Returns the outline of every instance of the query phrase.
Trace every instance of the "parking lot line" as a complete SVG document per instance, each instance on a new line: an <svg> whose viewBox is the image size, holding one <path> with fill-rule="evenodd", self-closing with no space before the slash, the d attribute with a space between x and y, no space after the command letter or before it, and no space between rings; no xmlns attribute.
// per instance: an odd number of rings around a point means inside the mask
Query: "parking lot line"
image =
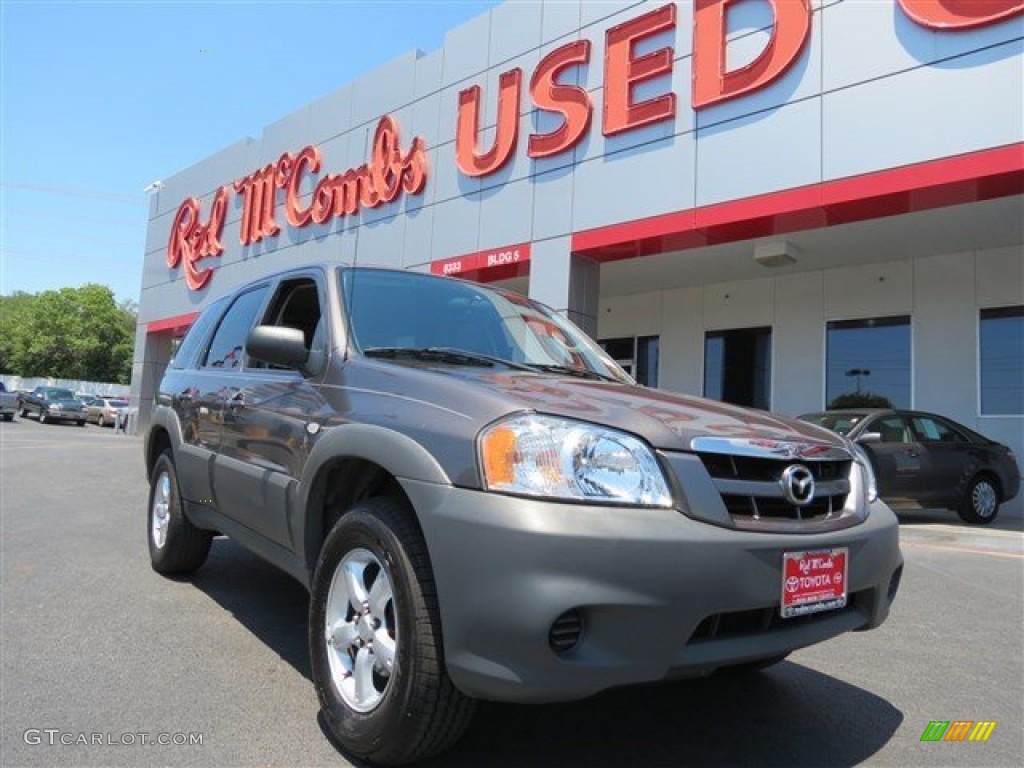
<svg viewBox="0 0 1024 768"><path fill-rule="evenodd" d="M991 550L967 547L948 546L915 542L900 541L901 548L913 548L928 549L957 552L961 553L985 555L1017 559L1024 559L1024 554L1002 552Z"/></svg>

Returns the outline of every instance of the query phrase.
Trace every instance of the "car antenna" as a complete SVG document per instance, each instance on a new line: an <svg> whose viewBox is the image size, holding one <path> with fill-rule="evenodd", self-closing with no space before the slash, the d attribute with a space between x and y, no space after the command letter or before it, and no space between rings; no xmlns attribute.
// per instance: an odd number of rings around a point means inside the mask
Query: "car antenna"
<svg viewBox="0 0 1024 768"><path fill-rule="evenodd" d="M351 320L351 310L353 305L354 289L357 271L359 248L360 231L362 227L362 210L360 206L359 217L355 230L354 252L351 270L351 279L349 285L348 295L345 298L345 311L348 316L346 319ZM348 337L346 340L346 360L352 343L351 335L352 333L351 327L352 323L348 321ZM369 131L369 125L367 125L364 134L364 157L368 153ZM368 175L363 177L368 182L370 177Z"/></svg>

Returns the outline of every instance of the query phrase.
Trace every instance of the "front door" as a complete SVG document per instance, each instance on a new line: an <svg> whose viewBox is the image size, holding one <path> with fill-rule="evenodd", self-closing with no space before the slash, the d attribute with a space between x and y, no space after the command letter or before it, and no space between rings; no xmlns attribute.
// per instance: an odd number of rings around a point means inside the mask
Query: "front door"
<svg viewBox="0 0 1024 768"><path fill-rule="evenodd" d="M879 433L880 440L862 445L874 460L880 496L887 502L918 502L922 493L922 480L927 462L927 455L923 446L918 442L907 417L896 414L879 416L865 426L864 432Z"/></svg>
<svg viewBox="0 0 1024 768"><path fill-rule="evenodd" d="M302 329L312 353L310 367L303 371L292 369L276 369L256 359L244 357L244 374L225 391L221 445L215 468L215 482L220 510L276 544L294 551L290 528L293 499L292 489L298 481L309 449L311 417L326 408L315 383L325 368L328 343L324 316L320 313L324 299L317 275L306 275L282 279L259 323Z"/></svg>

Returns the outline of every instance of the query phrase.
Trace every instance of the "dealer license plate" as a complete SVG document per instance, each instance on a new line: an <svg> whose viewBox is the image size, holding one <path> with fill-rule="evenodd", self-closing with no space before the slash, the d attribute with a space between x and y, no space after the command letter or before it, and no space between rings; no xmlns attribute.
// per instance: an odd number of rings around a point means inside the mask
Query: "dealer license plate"
<svg viewBox="0 0 1024 768"><path fill-rule="evenodd" d="M783 553L781 616L786 619L845 607L847 603L847 579L848 548Z"/></svg>

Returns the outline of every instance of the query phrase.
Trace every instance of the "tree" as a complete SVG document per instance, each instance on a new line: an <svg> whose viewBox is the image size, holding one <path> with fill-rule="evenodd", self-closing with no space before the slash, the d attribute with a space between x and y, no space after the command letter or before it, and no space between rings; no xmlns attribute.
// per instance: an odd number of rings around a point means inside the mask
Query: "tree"
<svg viewBox="0 0 1024 768"><path fill-rule="evenodd" d="M864 408L892 408L893 404L887 397L867 392L862 393L845 393L837 396L827 406L828 409Z"/></svg>
<svg viewBox="0 0 1024 768"><path fill-rule="evenodd" d="M96 284L87 284L79 288L65 288L33 294L18 293L8 297L0 297L0 370L25 376L39 376L125 383L130 380L135 324L132 304L118 305L109 287Z"/></svg>

